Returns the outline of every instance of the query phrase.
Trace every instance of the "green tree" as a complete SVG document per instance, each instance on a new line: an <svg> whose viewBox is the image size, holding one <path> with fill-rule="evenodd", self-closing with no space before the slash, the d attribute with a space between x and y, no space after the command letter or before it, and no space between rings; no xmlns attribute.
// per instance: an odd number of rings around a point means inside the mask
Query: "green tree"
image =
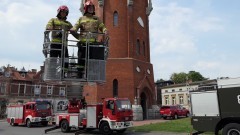
<svg viewBox="0 0 240 135"><path fill-rule="evenodd" d="M165 81L165 79L164 81L161 77L161 79L159 79L155 82L157 83Z"/></svg>
<svg viewBox="0 0 240 135"><path fill-rule="evenodd" d="M185 83L187 79L187 74L183 72L179 72L181 73L173 73L170 78L173 82L177 84L180 83Z"/></svg>
<svg viewBox="0 0 240 135"><path fill-rule="evenodd" d="M191 82L199 81L208 80L202 76L199 72L193 71L189 71L188 75L188 79L191 80L193 81Z"/></svg>
<svg viewBox="0 0 240 135"><path fill-rule="evenodd" d="M170 78L173 82L177 84L180 83L186 83L186 82L191 80L192 82L199 81L207 80L207 78L205 78L198 72L194 71L190 71L187 73L182 72L178 73L173 73Z"/></svg>

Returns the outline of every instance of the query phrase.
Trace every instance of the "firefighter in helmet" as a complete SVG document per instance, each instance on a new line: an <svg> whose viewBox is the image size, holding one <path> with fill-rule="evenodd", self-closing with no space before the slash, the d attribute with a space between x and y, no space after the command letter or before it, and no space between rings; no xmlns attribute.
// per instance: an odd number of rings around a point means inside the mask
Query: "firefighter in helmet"
<svg viewBox="0 0 240 135"><path fill-rule="evenodd" d="M80 42L77 44L78 48L78 65L79 77L82 77L85 65L85 59L84 61L85 55L85 50L86 42L87 40L90 44L91 43L97 42L97 37L92 36L90 39L86 39L87 32L98 33L99 31L103 33L108 34L107 30L103 22L96 16L95 15L95 7L92 1L90 0L88 0L84 5L84 12L83 16L78 19L76 23L70 31L72 32L74 37L78 39L79 39ZM80 34L77 33L77 32L80 28Z"/></svg>
<svg viewBox="0 0 240 135"><path fill-rule="evenodd" d="M50 57L57 57L61 58L62 42L62 38L63 34L62 30L64 30L66 32L70 30L73 26L72 25L68 20L67 22L67 18L69 11L68 7L64 5L63 5L59 7L57 11L57 15L56 18L54 18L50 19L46 26L46 30L53 30L52 33L52 38L50 48ZM68 51L67 46L64 46L64 49L63 49L65 53L64 63L64 66L65 72L68 68Z"/></svg>

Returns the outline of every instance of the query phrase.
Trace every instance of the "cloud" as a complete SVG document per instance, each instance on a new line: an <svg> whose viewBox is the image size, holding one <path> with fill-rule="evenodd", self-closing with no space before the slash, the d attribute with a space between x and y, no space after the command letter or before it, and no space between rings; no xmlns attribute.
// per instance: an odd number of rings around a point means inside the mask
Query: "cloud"
<svg viewBox="0 0 240 135"><path fill-rule="evenodd" d="M216 17L205 17L207 18L203 18L202 20L195 21L193 29L195 29L195 30L200 32L203 31L201 32L216 31L223 31L224 29L223 25L222 24L221 25L222 21L220 18Z"/></svg>
<svg viewBox="0 0 240 135"><path fill-rule="evenodd" d="M56 16L58 7L61 5L66 5L70 8L70 12L68 18L71 22L75 23L80 16L81 15L79 11L80 2L78 1L61 0L57 2L55 1L41 1L19 0L1 0L0 11L0 17L1 19L0 24L0 28L3 32L0 37L1 44L0 45L0 50L3 50L0 54L0 65L5 65L10 64L16 67L21 68L24 66L29 66L33 67L38 68L43 65L44 57L42 53L43 35L44 30L47 23L50 19Z"/></svg>
<svg viewBox="0 0 240 135"><path fill-rule="evenodd" d="M217 63L208 62L203 62L201 55L206 51L200 50L200 42L198 38L199 35L204 35L204 33L214 31L223 31L224 27L221 19L217 16L209 15L197 10L199 8L193 7L180 6L178 2L169 2L165 3L161 1L157 3L153 5L155 5L154 10L150 16L150 30L151 52L151 62L154 64L155 80L161 78L169 79L169 76L174 72L187 72L196 69L203 70L210 67L212 68L216 67ZM206 9L210 7L211 2L205 0L205 4L200 5L201 7L205 7ZM197 64L196 61L200 61Z"/></svg>

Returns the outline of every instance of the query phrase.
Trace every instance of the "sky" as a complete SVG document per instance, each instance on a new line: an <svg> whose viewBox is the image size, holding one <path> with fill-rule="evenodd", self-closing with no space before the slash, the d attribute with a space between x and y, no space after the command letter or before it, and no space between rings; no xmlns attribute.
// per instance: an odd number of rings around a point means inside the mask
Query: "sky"
<svg viewBox="0 0 240 135"><path fill-rule="evenodd" d="M211 79L215 79L219 77L240 77L240 63L238 58L240 58L240 15L239 0L156 0L152 0L153 10L149 16L150 38L150 56L154 71L154 80L160 79L169 80L171 75L175 73L194 71L201 73L205 77ZM44 57L42 53L43 33L48 20L56 16L57 8L61 5L68 5L70 12L67 18L73 25L81 15L79 11L80 4L80 0L0 0L0 49L0 66L6 66L9 64L20 69L23 67L27 70L35 69L40 70L40 66L43 65Z"/></svg>

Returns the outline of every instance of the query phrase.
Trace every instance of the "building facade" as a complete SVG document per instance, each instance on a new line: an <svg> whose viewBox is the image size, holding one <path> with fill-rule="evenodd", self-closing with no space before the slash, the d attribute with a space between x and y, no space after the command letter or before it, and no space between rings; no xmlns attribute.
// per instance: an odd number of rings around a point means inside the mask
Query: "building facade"
<svg viewBox="0 0 240 135"><path fill-rule="evenodd" d="M162 93L161 89L166 86L173 85L174 83L174 82L170 80L168 81L160 81L155 83L157 88L157 105L162 105Z"/></svg>
<svg viewBox="0 0 240 135"><path fill-rule="evenodd" d="M205 80L207 81L202 81L192 82L179 84L167 85L169 86L162 87L161 91L162 97L162 105L174 105L179 104L188 109L191 110L190 99L190 97L189 92L192 91L198 90L199 86L206 84L215 83L216 83L216 80Z"/></svg>

